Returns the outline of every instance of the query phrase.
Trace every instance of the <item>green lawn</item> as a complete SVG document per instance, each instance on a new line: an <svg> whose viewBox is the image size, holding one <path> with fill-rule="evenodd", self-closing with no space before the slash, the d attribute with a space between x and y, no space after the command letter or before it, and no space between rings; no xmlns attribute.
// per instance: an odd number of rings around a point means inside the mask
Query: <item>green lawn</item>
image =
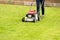
<svg viewBox="0 0 60 40"><path fill-rule="evenodd" d="M22 17L24 17L27 12L28 12L29 8L28 6L14 5L9 5L5 4L4 6L4 4L0 4L0 40L60 40L60 8L56 7L45 7L45 16L43 19L41 15L41 21L36 22L36 23L27 22L23 22L21 21ZM35 9L35 7L32 8Z"/></svg>

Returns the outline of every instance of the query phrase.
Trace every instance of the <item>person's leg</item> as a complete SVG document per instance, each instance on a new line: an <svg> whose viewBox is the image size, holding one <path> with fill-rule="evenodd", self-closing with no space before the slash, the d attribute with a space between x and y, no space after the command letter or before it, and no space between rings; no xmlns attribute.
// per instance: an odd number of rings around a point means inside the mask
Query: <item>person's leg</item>
<svg viewBox="0 0 60 40"><path fill-rule="evenodd" d="M40 0L36 0L37 12L38 18L38 22L40 19Z"/></svg>
<svg viewBox="0 0 60 40"><path fill-rule="evenodd" d="M42 0L41 3L42 14L44 17L44 0Z"/></svg>

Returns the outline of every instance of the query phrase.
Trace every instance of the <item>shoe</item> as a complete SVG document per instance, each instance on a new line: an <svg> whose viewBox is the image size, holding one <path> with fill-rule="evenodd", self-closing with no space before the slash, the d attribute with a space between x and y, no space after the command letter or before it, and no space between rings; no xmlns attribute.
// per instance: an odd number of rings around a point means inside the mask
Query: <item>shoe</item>
<svg viewBox="0 0 60 40"><path fill-rule="evenodd" d="M43 20L44 16L43 14L41 18L42 18Z"/></svg>
<svg viewBox="0 0 60 40"><path fill-rule="evenodd" d="M40 21L40 17L38 17L38 21Z"/></svg>
<svg viewBox="0 0 60 40"><path fill-rule="evenodd" d="M43 17L45 16L43 15L42 15Z"/></svg>

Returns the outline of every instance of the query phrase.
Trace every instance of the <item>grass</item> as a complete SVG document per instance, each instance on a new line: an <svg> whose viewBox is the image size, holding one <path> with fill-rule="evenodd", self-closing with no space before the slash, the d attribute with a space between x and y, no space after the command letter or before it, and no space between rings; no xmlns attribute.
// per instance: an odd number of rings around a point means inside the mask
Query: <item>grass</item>
<svg viewBox="0 0 60 40"><path fill-rule="evenodd" d="M27 22L23 22L21 21L22 17L24 17L27 12L28 12L29 8L28 6L15 5L1 4L0 5L0 40L60 40L60 8L56 7L45 7L45 16L43 19L41 16L41 21L35 23ZM35 7L32 8L35 9Z"/></svg>

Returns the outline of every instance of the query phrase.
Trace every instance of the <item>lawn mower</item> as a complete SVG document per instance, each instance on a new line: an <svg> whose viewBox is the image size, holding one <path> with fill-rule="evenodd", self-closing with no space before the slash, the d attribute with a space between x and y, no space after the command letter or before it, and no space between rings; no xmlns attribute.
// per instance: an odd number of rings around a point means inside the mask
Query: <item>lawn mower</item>
<svg viewBox="0 0 60 40"><path fill-rule="evenodd" d="M27 21L32 22L36 22L38 19L37 15L35 10L31 10L28 12L29 13L25 15L27 16L22 18L22 22L29 22Z"/></svg>
<svg viewBox="0 0 60 40"><path fill-rule="evenodd" d="M22 18L22 22L34 22L38 21L38 16L36 12L36 10L31 10L31 8L33 3L32 1L30 9L26 15L27 16Z"/></svg>

